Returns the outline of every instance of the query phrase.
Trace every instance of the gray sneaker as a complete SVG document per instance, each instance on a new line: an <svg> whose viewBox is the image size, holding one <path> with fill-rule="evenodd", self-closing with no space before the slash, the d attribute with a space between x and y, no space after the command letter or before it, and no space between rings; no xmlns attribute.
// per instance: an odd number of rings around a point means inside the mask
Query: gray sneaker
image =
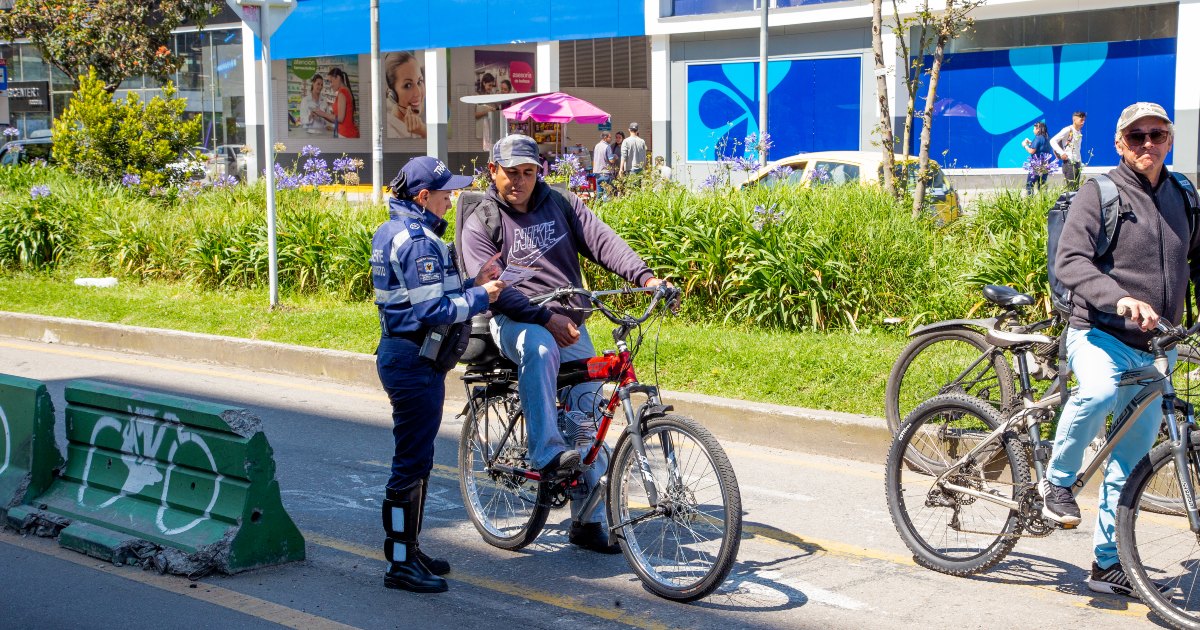
<svg viewBox="0 0 1200 630"><path fill-rule="evenodd" d="M1043 502L1042 516L1068 528L1075 528L1081 521L1081 516L1079 508L1074 496L1069 488L1054 484L1047 479L1043 479L1039 484L1038 489Z"/></svg>
<svg viewBox="0 0 1200 630"><path fill-rule="evenodd" d="M1122 595L1130 597L1138 597L1132 586L1131 582L1119 563L1105 569L1100 569L1097 563L1093 562L1089 579L1086 583L1089 590L1096 592ZM1157 582L1153 585L1159 592L1165 594L1172 590L1169 586Z"/></svg>

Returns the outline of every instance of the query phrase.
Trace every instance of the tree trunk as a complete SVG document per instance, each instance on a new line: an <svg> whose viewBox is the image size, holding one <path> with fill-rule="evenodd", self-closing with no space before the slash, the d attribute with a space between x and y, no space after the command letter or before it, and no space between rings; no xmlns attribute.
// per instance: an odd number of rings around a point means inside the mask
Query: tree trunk
<svg viewBox="0 0 1200 630"><path fill-rule="evenodd" d="M880 112L880 127L882 147L882 181L884 189L889 195L895 197L895 188L893 179L894 167L894 138L889 103L887 68L883 53L882 34L882 6L883 0L872 0L873 9L872 26L872 37L877 83L877 90Z"/></svg>
<svg viewBox="0 0 1200 630"><path fill-rule="evenodd" d="M922 209L928 177L929 157L929 148L931 141L931 123L944 51L948 39L949 25L939 28L930 75L928 91L923 116L923 127L921 135L918 170L913 196L913 216L918 217ZM953 14L953 0L947 0L947 15Z"/></svg>

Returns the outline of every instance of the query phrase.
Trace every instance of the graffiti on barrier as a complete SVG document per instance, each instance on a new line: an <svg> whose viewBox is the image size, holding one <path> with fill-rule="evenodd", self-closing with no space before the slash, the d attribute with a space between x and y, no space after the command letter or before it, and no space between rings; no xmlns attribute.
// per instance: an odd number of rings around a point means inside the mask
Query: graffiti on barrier
<svg viewBox="0 0 1200 630"><path fill-rule="evenodd" d="M12 447L11 438L11 431L3 407L0 407L0 430L2 430L3 440L0 444L3 453L3 457L0 461L0 474L4 473L10 464Z"/></svg>
<svg viewBox="0 0 1200 630"><path fill-rule="evenodd" d="M126 408L130 417L126 422L110 416L100 417L92 431L78 495L78 503L86 505L85 497L97 447L97 440L105 431L113 431L121 436L121 460L128 472L118 493L110 497L95 507L105 508L128 496L140 494L147 488L161 483L162 487L156 522L158 530L166 535L175 535L188 531L211 517L211 512L218 500L223 477L217 470L215 459L209 446L201 436L185 428L176 415L148 408ZM197 449L204 455L215 478L212 483L211 495L202 515L180 525L170 526L167 521L172 476L178 466L175 458L184 447ZM158 462L166 463L165 472L160 472Z"/></svg>

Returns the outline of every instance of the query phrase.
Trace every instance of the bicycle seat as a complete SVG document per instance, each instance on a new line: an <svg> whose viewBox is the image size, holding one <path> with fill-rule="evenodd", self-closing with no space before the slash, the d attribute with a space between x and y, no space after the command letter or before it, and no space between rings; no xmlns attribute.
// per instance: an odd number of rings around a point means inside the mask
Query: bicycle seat
<svg viewBox="0 0 1200 630"><path fill-rule="evenodd" d="M1032 305L1034 301L1033 297L1027 294L1021 293L1012 287L1000 285L989 285L983 287L982 291L985 298L989 301L1000 306L1008 307L1015 306L1025 306Z"/></svg>

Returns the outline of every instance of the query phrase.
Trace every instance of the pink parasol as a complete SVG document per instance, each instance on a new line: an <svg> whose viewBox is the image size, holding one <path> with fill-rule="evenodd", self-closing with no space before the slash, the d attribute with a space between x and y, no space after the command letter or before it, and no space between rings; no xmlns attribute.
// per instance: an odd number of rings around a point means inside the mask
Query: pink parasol
<svg viewBox="0 0 1200 630"><path fill-rule="evenodd" d="M514 104L504 109L503 114L507 119L521 122L529 120L545 123L566 123L599 124L608 122L610 115L587 101L561 92L555 92L530 98Z"/></svg>

